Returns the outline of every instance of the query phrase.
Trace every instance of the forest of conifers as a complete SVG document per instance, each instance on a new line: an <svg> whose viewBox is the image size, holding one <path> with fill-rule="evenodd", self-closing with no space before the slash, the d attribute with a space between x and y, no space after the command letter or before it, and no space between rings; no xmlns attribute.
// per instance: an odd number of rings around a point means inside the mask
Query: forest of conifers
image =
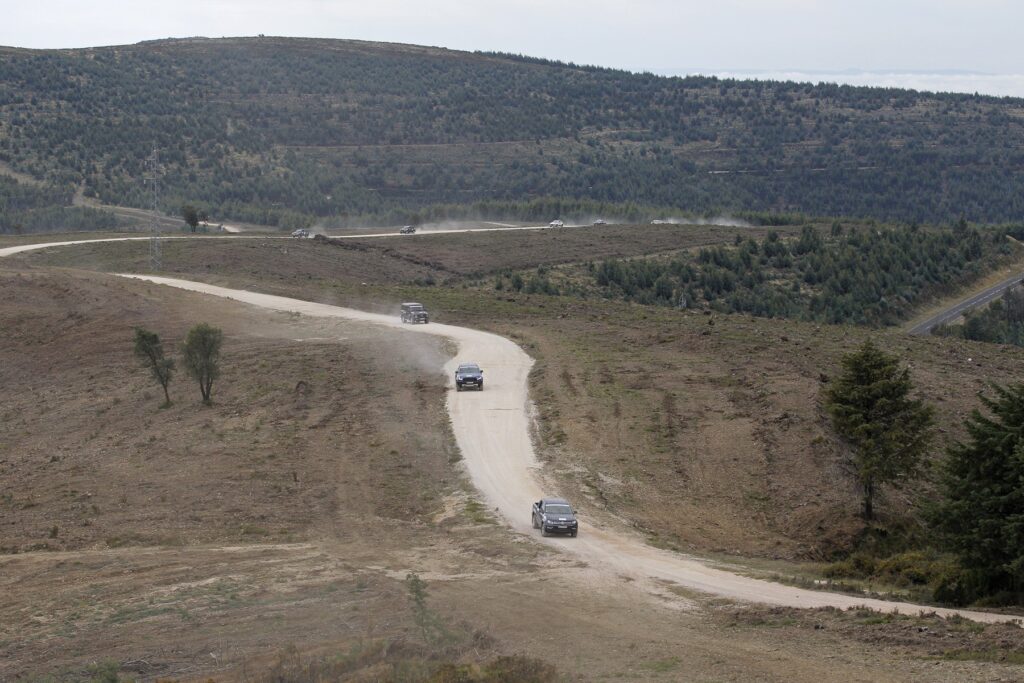
<svg viewBox="0 0 1024 683"><path fill-rule="evenodd" d="M56 195L69 197L76 188L103 203L147 207L153 201L144 182L145 160L155 149L159 160L159 204L170 213L187 201L207 211L213 219L237 219L273 225L340 224L368 217L398 221L434 206L493 202L515 208L542 197L607 204L670 207L695 213L754 211L879 218L890 221L946 222L962 215L975 222L1018 220L1024 213L1024 100L842 86L664 77L500 55L396 45L303 39L252 38L173 40L119 47L42 51L0 48L0 167L35 178ZM34 224L22 190L0 184L0 229Z"/></svg>
<svg viewBox="0 0 1024 683"><path fill-rule="evenodd" d="M702 248L695 254L633 259L611 259L586 265L582 285L579 278L553 279L545 270L496 286L535 292L616 298L648 304L719 311L824 322L880 326L900 323L930 298L944 296L1005 262L1022 256L1018 241L1008 238L1008 228L979 231L960 222L948 229L845 227L836 222L828 235L806 226L798 239L783 239L771 231L763 241L737 236L734 246ZM1012 339L972 337L969 331L982 328L1002 331L1011 328L1020 334L1020 307L1011 296L1006 306L993 306L1000 314L1014 310L1017 316L1005 325L968 323L968 338L1015 343Z"/></svg>

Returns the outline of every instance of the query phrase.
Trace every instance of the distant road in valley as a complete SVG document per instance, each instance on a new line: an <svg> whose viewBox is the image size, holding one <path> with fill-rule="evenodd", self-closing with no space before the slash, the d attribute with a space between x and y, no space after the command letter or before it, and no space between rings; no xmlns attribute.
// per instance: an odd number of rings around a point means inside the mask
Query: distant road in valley
<svg viewBox="0 0 1024 683"><path fill-rule="evenodd" d="M999 298L1008 290L1014 286L1024 281L1024 273L1018 273L994 285L972 295L909 329L909 334L921 335L928 334L937 326L948 323L958 318L971 309Z"/></svg>

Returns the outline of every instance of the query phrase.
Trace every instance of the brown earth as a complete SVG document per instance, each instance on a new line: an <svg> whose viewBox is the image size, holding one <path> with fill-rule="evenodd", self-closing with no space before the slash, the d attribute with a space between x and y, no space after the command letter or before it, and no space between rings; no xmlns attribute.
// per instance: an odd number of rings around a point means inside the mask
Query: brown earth
<svg viewBox="0 0 1024 683"><path fill-rule="evenodd" d="M556 229L499 231L438 234L420 234L400 239L348 239L332 241L337 246L345 249L364 251L370 259L378 256L415 265L424 265L436 269L440 274L458 278L491 273L501 270L518 270L540 266L654 254L732 242L736 236L763 238L771 229L782 234L800 232L795 228L728 227L705 225L608 225Z"/></svg>
<svg viewBox="0 0 1024 683"><path fill-rule="evenodd" d="M493 524L466 490L443 415L442 345L390 336L360 325L275 315L191 294L92 274L27 266L25 258L0 265L0 383L4 404L0 475L0 567L4 603L0 608L0 678L77 671L108 656L141 678L240 679L246 666L265 667L291 642L310 653L342 653L369 641L420 642L402 579L412 569L428 581L431 606L461 643L454 656L470 662L517 651L553 663L567 680L973 680L1014 679L1018 669L964 654L965 661L936 661L933 647L864 639L856 628L815 630L752 624L740 627L720 617L716 602L667 590L661 600L580 567ZM666 545L781 557L813 554L817 522L854 519L856 497L828 477L843 475L835 445L821 436L818 373L859 340L862 331L728 317L685 315L634 306L453 290L376 287L364 297L385 302L415 291L434 298L438 316L515 335L541 363L534 390L542 419L541 452L579 499L634 521ZM225 371L208 409L182 377L173 386L175 405L162 411L160 391L130 355L131 326L146 324L172 344L200 319L214 322L226 330ZM1019 351L891 335L885 343L911 361L915 379L948 421L973 406L970 388L1013 372ZM246 281L261 291L339 297L362 295L359 286L336 287L329 261L288 243L284 250L242 251L210 268L205 256L176 266L205 281ZM119 256L98 246L84 250L89 259L120 270ZM826 492L816 506L800 505L808 491ZM994 641L1009 662L1019 645ZM751 447L737 455L734 437Z"/></svg>
<svg viewBox="0 0 1024 683"><path fill-rule="evenodd" d="M162 247L163 275L203 273L216 276L271 277L296 284L321 279L340 284L373 286L433 282L457 282L488 273L562 263L627 257L674 251L733 241L737 234L762 237L769 229L673 225L611 225L577 228L426 234L399 237L298 240L267 239L165 240ZM83 267L107 271L148 272L150 265L148 241L75 246L73 250L58 248L19 255L15 258L32 264Z"/></svg>
<svg viewBox="0 0 1024 683"><path fill-rule="evenodd" d="M617 303L432 287L416 288L386 284L436 273L437 269L347 248L339 250L317 242L247 240L228 243L169 242L165 248L167 272L234 287L258 280L260 291L385 311L407 297L423 300L439 320L492 329L519 339L540 362L533 387L542 424L540 451L583 498L637 523L658 544L688 550L774 558L824 559L847 546L861 530L858 493L841 445L833 438L820 404L823 378L835 373L839 358L869 334L864 329L672 311ZM941 446L957 436L964 417L978 404L975 393L991 381L1011 376L1022 355L1017 349L952 340L907 338L896 330L876 333L884 345L908 361L923 395L937 406ZM55 250L16 257L29 262L73 261L108 270L141 270L149 259L145 245L128 243ZM505 240L510 236L569 235L570 230L431 236L423 245L445 237ZM902 513L913 500L911 493L889 490L880 508ZM519 252L495 249L511 262L521 258ZM458 259L454 252L443 261L451 271ZM387 244L408 244L396 238Z"/></svg>
<svg viewBox="0 0 1024 683"><path fill-rule="evenodd" d="M370 251L336 249L318 242L245 241L235 243L168 243L168 272L234 287L258 280L260 291L384 311L409 298L425 301L437 320L491 329L519 340L539 362L533 386L541 424L539 450L579 498L625 518L650 534L653 543L683 550L780 559L822 560L847 547L864 528L858 516L860 498L843 448L831 432L820 403L823 379L835 373L840 358L870 334L909 363L922 395L936 406L939 430L937 451L961 434L963 418L978 405L976 394L989 382L1012 377L1024 351L951 339L909 338L897 330L870 333L861 328L683 312L611 302L493 292L484 288L411 287L392 284L438 272L438 268L414 265ZM29 262L79 262L108 270L143 269L148 253L136 244L106 244L16 257ZM928 486L919 482L915 491L886 490L879 506L883 514L905 512ZM485 240L570 234L559 231L431 236L423 245L447 237ZM524 258L518 251L495 249L495 259L504 254L510 264ZM454 251L441 262L453 272L459 259ZM437 248L432 258L452 247ZM386 244L409 244L396 238Z"/></svg>

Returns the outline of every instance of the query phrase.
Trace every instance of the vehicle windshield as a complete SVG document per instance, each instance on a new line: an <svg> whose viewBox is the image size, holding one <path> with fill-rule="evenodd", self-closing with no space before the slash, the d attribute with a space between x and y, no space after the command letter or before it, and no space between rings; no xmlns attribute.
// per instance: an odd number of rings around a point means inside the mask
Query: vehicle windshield
<svg viewBox="0 0 1024 683"><path fill-rule="evenodd" d="M571 507L567 505L555 504L550 504L545 507L545 511L549 514L558 515L571 515L572 513Z"/></svg>
<svg viewBox="0 0 1024 683"><path fill-rule="evenodd" d="M459 372L466 373L476 373L480 372L480 368L476 365L464 365L459 367Z"/></svg>
<svg viewBox="0 0 1024 683"><path fill-rule="evenodd" d="M423 310L423 306L419 304L411 304L411 305L404 306L407 311L418 311Z"/></svg>

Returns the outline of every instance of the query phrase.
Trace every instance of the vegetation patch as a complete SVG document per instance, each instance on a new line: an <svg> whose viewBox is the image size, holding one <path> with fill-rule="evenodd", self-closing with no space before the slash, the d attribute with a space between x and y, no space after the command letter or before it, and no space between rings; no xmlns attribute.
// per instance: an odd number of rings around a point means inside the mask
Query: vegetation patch
<svg viewBox="0 0 1024 683"><path fill-rule="evenodd" d="M797 240L784 240L775 232L760 240L737 237L737 245L701 248L696 255L686 254L672 258L618 260L612 259L588 265L589 284L603 296L679 308L708 307L716 311L834 323L893 325L907 318L924 300L954 291L1018 253L1018 247L1007 239L1006 230L979 231L962 224L951 229L925 230L912 227L868 228L845 231L836 223L830 237L824 237L812 227L805 227ZM547 291L543 283L534 287Z"/></svg>
<svg viewBox="0 0 1024 683"><path fill-rule="evenodd" d="M445 206L487 201L512 203L515 215L534 215L529 199L552 195L568 209L587 199L580 212L614 203L621 215L637 214L635 205L679 207L694 212L787 210L811 214L936 222L965 212L972 221L1014 220L1024 213L1024 172L1021 165L1020 99L819 84L664 77L509 56L363 42L259 37L244 39L186 39L74 50L2 50L0 67L0 161L21 174L108 204L141 207L151 203L148 189L139 180L154 146L158 151L162 208L170 214L187 201L213 216L291 228L315 223L360 224L368 218L399 224L427 216L453 215ZM664 213L647 213L643 220L672 218Z"/></svg>
<svg viewBox="0 0 1024 683"><path fill-rule="evenodd" d="M1024 664L1024 629L1013 623L985 624L968 620L958 616L944 617L927 612L914 616L856 608L841 610L836 608L802 609L780 607L726 606L719 609L713 620L732 628L759 628L790 629L806 638L839 635L866 643L874 647L896 647L922 659L996 662L1014 665Z"/></svg>

